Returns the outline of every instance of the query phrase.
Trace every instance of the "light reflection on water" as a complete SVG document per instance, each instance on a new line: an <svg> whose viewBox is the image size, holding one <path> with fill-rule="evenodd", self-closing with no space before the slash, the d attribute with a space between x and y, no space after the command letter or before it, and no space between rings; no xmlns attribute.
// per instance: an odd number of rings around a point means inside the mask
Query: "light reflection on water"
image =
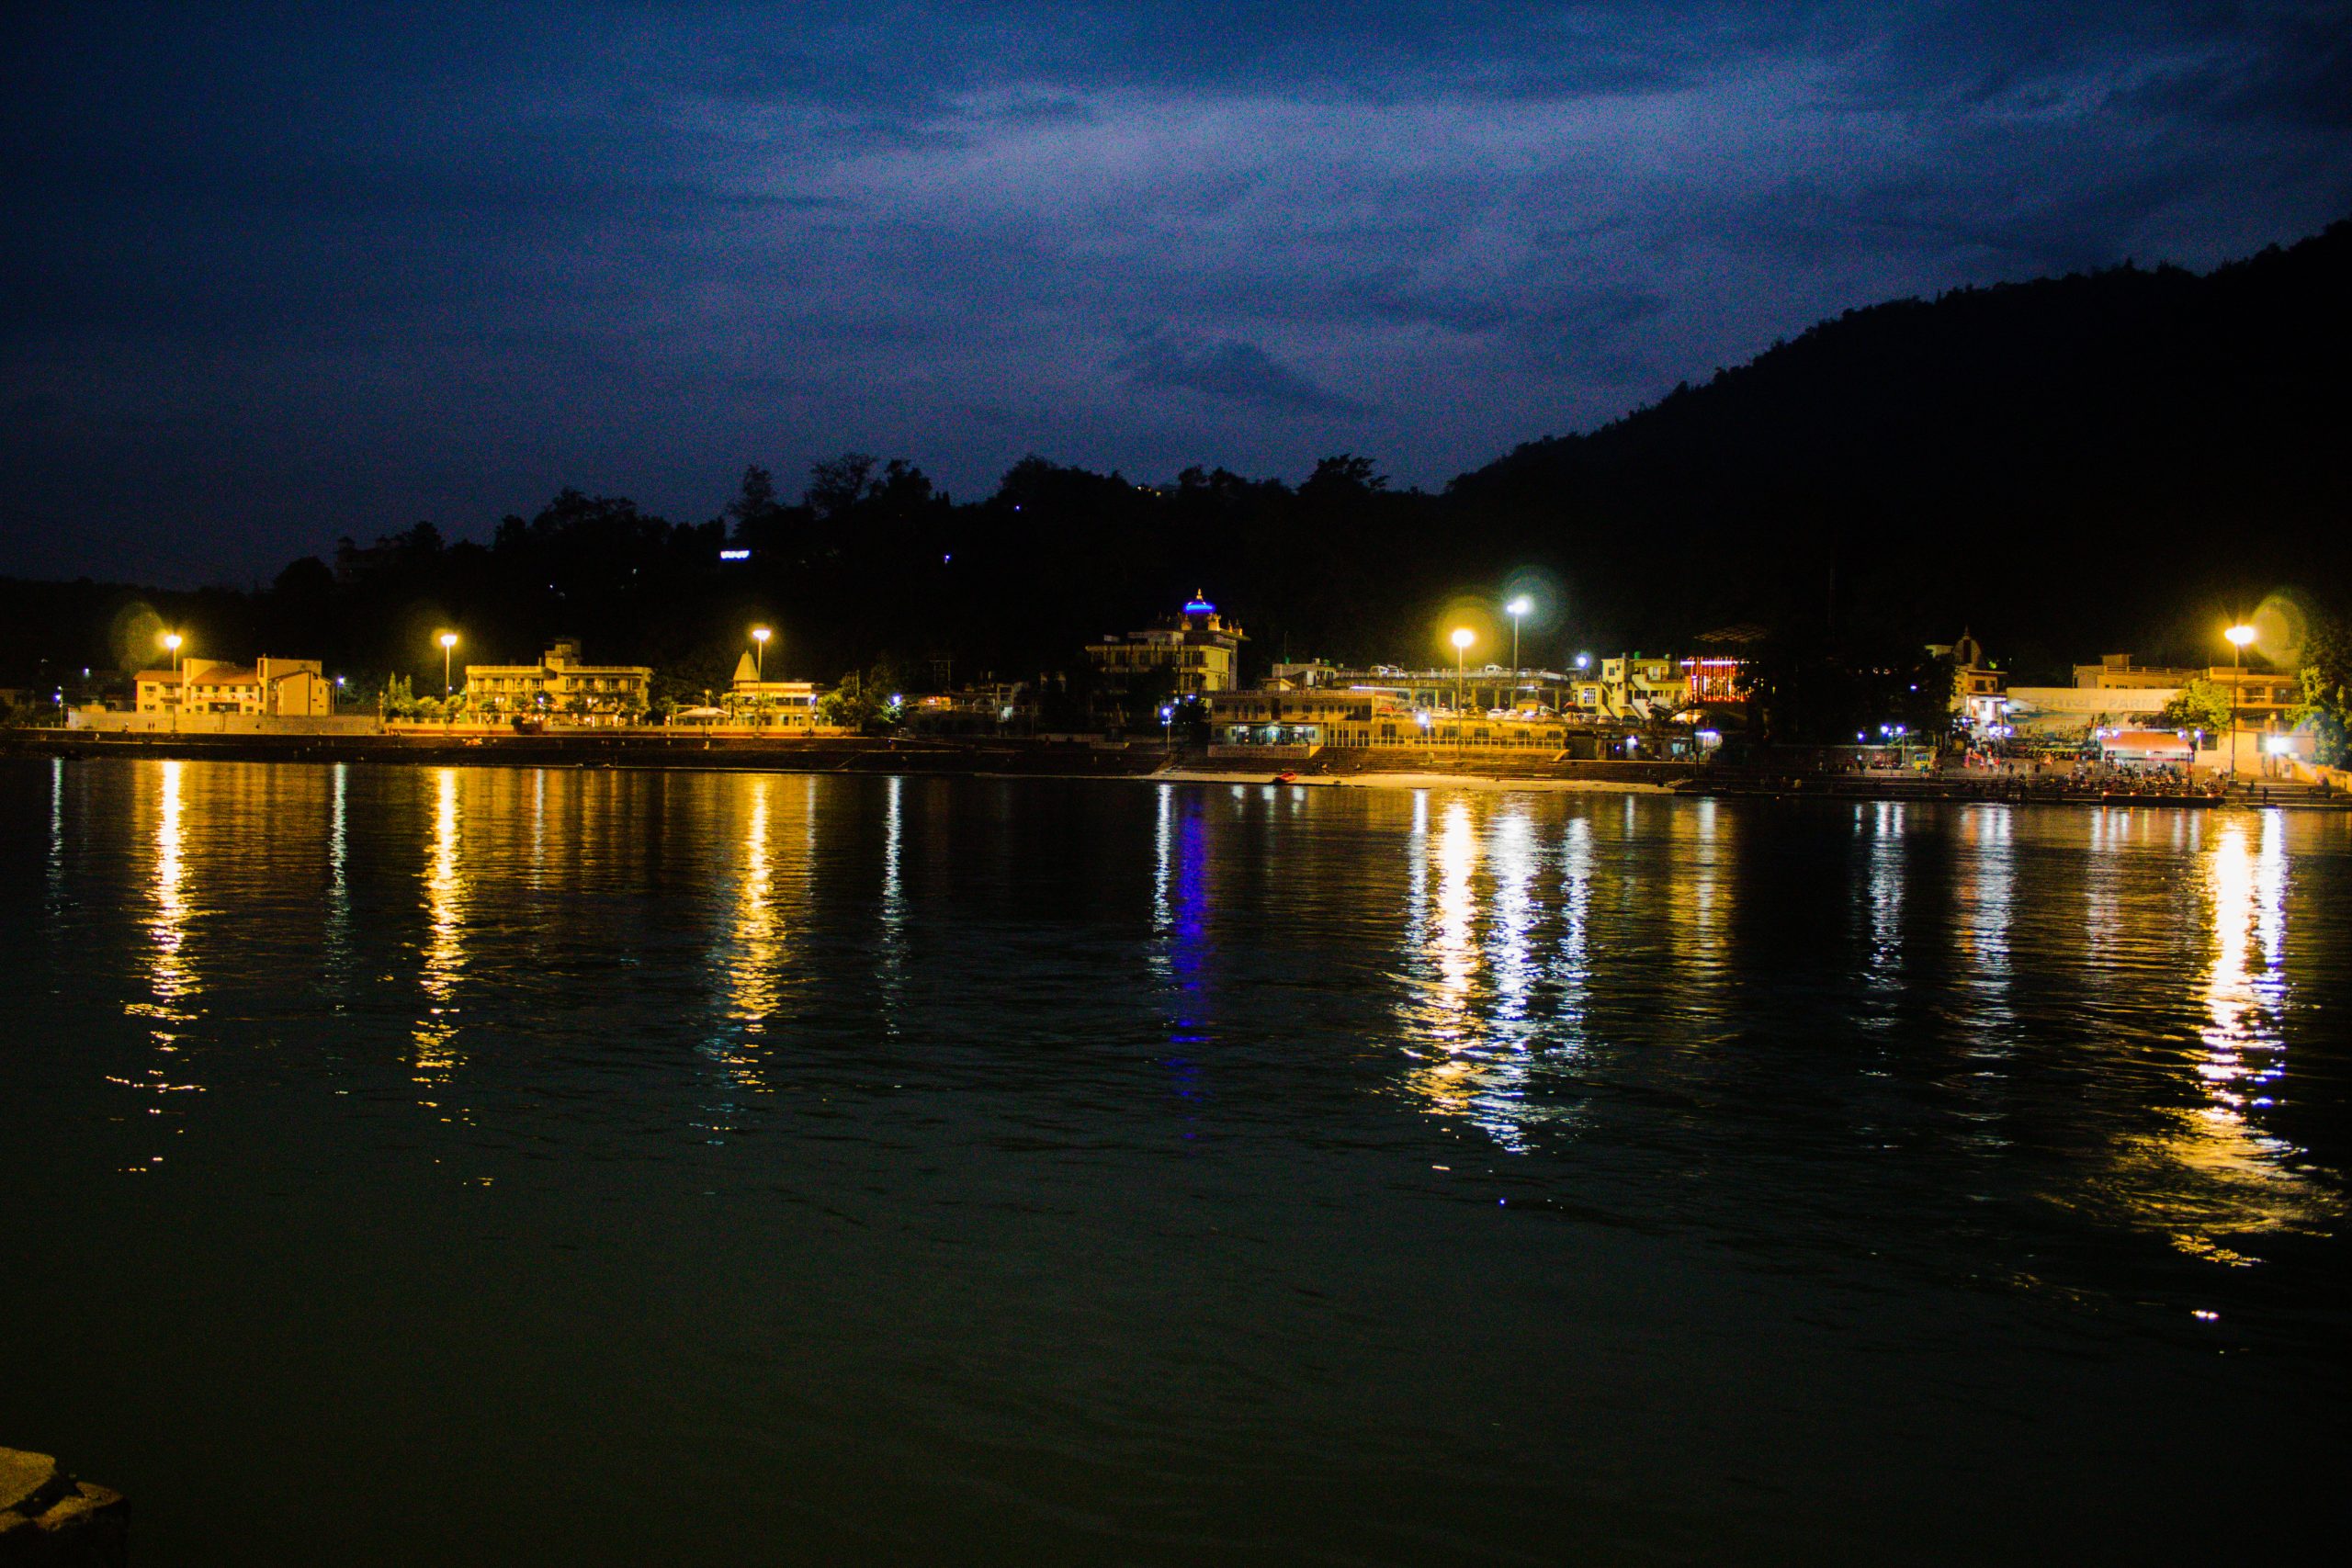
<svg viewBox="0 0 2352 1568"><path fill-rule="evenodd" d="M932 1421L1006 1433L1023 1461L1184 1425L1279 1388L1408 1390L1425 1374L1434 1279L1461 1280L1461 1335L1518 1350L1449 1368L1443 1399L1326 1440L1460 1449L1467 1481L1521 1463L1564 1487L1590 1451L1524 1424L1483 1450L1485 1422L1578 1337L1634 1341L1549 1389L1557 1410L1617 1376L1604 1424L1639 1429L1655 1396L1657 1461L1670 1473L1754 1336L1811 1313L1829 1337L1916 1310L1915 1350L2002 1290L2125 1323L2092 1357L2143 1354L2213 1306L2235 1331L2334 1263L2346 1125L2343 1045L2322 1027L2352 1003L2352 823L2278 814L1763 804L1525 795L367 768L288 769L47 764L25 784L19 919L41 964L62 1127L40 1168L143 1169L149 1192L203 1163L208 1223L231 1229L290 1189L487 1179L553 1194L550 1212L497 1211L515 1321L579 1316L592 1343L628 1335L540 1245L623 1248L619 1274L683 1325L662 1393L721 1466L765 1429L722 1416L852 1377L840 1409L885 1411L860 1439L890 1461ZM2082 1347L2043 1318L1948 1377L1995 1365L2022 1384ZM1835 1382L1848 1348L1810 1363L1832 1404L1879 1408L1884 1369ZM1710 1296L1732 1303L1706 1350L1646 1324ZM1632 1237L1699 1248L1698 1272L1640 1277ZM938 1353L940 1323L998 1325L990 1356ZM1781 1315L1747 1303L1763 1276L1823 1283ZM727 1202L705 1257L670 1244ZM1921 1443L1996 1452L2007 1427ZM1508 1207L1544 1231L1464 1231ZM1634 1309L1575 1295L1621 1277ZM1949 1383L1903 1389L1943 1421ZM407 1264L431 1274L437 1214ZM323 1267L303 1287L353 1310ZM1135 1408L1155 1377L1183 1397ZM2306 1353L2282 1326L2270 1365ZM1751 1386L1758 1409L1804 1395Z"/></svg>
<svg viewBox="0 0 2352 1568"><path fill-rule="evenodd" d="M2289 1002L2286 967L2288 865L2282 813L2272 809L2255 818L2234 814L2219 824L2204 859L2204 897L2210 914L2212 956L2203 992L2207 1019L2199 1032L2203 1054L2194 1065L2203 1101L2170 1111L2171 1126L2153 1139L2153 1152L2180 1171L2148 1205L2155 1221L2172 1227L2175 1244L2191 1254L2238 1266L2255 1261L2244 1249L2266 1233L2318 1231L2341 1216L2341 1183L2335 1174L2301 1166L2303 1151L2261 1124L2286 1071L2285 1018Z"/></svg>
<svg viewBox="0 0 2352 1568"><path fill-rule="evenodd" d="M467 889L460 859L460 814L458 772L443 767L434 771L434 809L424 888L426 931L423 946L420 984L426 1006L413 1030L415 1082L427 1085L445 1083L459 1063L456 1043L458 1022L457 989L466 959L464 945Z"/></svg>

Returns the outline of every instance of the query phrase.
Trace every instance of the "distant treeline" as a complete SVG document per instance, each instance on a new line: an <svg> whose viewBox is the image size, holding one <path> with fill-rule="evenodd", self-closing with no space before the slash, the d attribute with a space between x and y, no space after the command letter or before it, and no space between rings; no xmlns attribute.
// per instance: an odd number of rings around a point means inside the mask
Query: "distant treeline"
<svg viewBox="0 0 2352 1568"><path fill-rule="evenodd" d="M883 661L918 683L944 669L957 682L1077 668L1084 641L1146 624L1203 590L1247 630L1252 669L1281 657L1439 662L1442 626L1520 586L1535 587L1523 658L1555 665L1578 650L1668 649L1728 626L1764 626L1785 646L1903 655L1970 628L2006 666L2043 676L2106 650L2191 660L2218 657L2212 631L2278 588L2328 605L2352 580L2352 466L2344 461L2352 346L2352 222L2208 274L2126 267L1860 309L1590 434L1536 441L1433 493L1393 488L1364 457L1335 455L1296 484L1195 468L1151 484L1026 458L979 502L955 502L911 463L848 454L786 488L755 466L721 517L685 524L567 490L533 515L503 518L486 543L447 541L432 524L290 563L266 590L170 593L105 585L0 582L0 682L32 683L74 666L124 667L148 660L163 624L185 626L200 651L316 655L364 680L399 671L438 684L437 629L458 630L465 659L526 659L557 634L582 637L592 657L653 663L674 693L723 684L753 622L775 627L772 669L825 680ZM1486 648L1499 660L1509 625L1487 610Z"/></svg>

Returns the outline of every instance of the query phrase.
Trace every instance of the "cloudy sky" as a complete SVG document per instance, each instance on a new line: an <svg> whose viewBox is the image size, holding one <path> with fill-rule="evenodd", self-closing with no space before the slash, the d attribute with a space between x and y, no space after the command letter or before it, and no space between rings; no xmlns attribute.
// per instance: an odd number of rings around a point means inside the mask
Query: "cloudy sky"
<svg viewBox="0 0 2352 1568"><path fill-rule="evenodd" d="M2206 265L2352 213L2352 5L2102 3L1253 3L960 0L956 5L116 6L14 0L0 32L0 572L241 581L295 555L427 517L465 536L570 483L696 520L717 511L747 460L786 470L845 447L913 457L959 494L979 495L1023 452L1155 478L1193 462L1295 477L1332 450L1370 453L1402 481L1435 485L1531 436L1589 426L1851 304L2136 258Z"/></svg>

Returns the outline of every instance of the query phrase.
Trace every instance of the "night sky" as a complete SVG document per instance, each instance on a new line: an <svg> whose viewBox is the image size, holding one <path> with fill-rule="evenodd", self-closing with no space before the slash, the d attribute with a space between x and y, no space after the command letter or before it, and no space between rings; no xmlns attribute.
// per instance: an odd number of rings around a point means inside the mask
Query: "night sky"
<svg viewBox="0 0 2352 1568"><path fill-rule="evenodd" d="M807 460L852 447L914 458L961 497L978 497L1024 452L1158 479L1193 462L1295 478L1330 451L1371 453L1401 481L1434 485L1532 436L1589 426L1853 304L2135 258L2204 265L2312 231L2352 208L2352 5L1787 4L1032 4L720 6L141 7L15 2L0 39L0 572L191 581L266 577L290 557L425 518L467 537L571 484L696 521L720 507L746 461L769 463L794 490Z"/></svg>

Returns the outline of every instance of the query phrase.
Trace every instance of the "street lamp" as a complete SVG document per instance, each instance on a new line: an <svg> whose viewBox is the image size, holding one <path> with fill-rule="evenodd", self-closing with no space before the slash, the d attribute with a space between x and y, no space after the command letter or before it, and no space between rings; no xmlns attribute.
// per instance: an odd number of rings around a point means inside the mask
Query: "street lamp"
<svg viewBox="0 0 2352 1568"><path fill-rule="evenodd" d="M1455 713L1458 757L1465 743L1464 715L1466 651L1475 640L1475 634L1469 627L1457 627L1451 633L1450 639L1457 653L1457 685Z"/></svg>
<svg viewBox="0 0 2352 1568"><path fill-rule="evenodd" d="M750 632L754 645L755 663L755 679L763 682L763 649L773 634L767 626L756 626Z"/></svg>
<svg viewBox="0 0 2352 1568"><path fill-rule="evenodd" d="M1172 705L1163 705L1159 711L1163 726L1163 756L1172 754Z"/></svg>
<svg viewBox="0 0 2352 1568"><path fill-rule="evenodd" d="M2238 749L2238 716L2243 649L2256 637L2256 630L2250 625L2240 623L2228 627L2223 635L2233 647L2233 674L2230 701L2230 777L2233 784L2236 781Z"/></svg>
<svg viewBox="0 0 2352 1568"><path fill-rule="evenodd" d="M437 640L444 653L445 677L445 704L454 693L451 674L451 660L453 650L458 640L456 633L446 631L440 634Z"/></svg>
<svg viewBox="0 0 2352 1568"><path fill-rule="evenodd" d="M1513 706L1516 710L1516 699L1519 692L1521 671L1521 620L1532 607L1529 597L1522 595L1513 599L1505 606L1507 614L1511 617L1513 631L1513 671L1514 676Z"/></svg>
<svg viewBox="0 0 2352 1568"><path fill-rule="evenodd" d="M166 633L162 639L163 645L171 652L175 675L181 675L181 649L184 640L181 633ZM180 689L172 703L172 728L175 732L178 711L185 706L187 694L185 676L182 674L180 682Z"/></svg>

